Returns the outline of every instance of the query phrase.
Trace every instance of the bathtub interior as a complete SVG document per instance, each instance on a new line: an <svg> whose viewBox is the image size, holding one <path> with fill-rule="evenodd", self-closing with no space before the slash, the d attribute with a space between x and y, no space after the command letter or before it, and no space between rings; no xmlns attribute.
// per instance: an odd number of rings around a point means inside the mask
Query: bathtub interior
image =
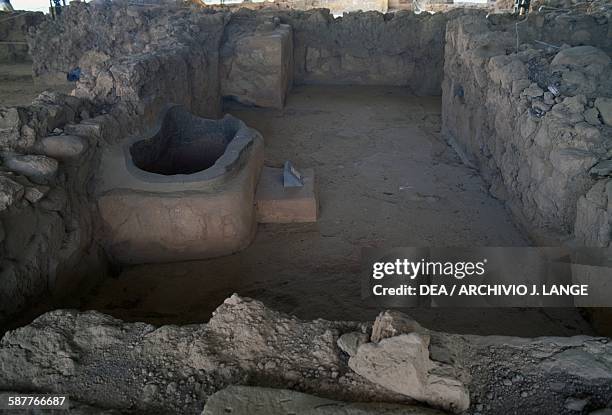
<svg viewBox="0 0 612 415"><path fill-rule="evenodd" d="M169 109L163 118L161 126L157 134L150 138L135 142L130 148L130 154L134 165L140 169L151 173L169 176L183 174L192 174L211 168L224 153L230 143L236 135L240 127L238 120L229 118L218 121L200 118L191 114L181 107L177 106Z"/></svg>

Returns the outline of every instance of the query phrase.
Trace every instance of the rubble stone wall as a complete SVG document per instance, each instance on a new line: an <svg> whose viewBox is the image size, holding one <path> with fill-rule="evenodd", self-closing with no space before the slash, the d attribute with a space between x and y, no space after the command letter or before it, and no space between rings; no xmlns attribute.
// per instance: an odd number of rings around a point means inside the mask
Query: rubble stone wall
<svg viewBox="0 0 612 415"><path fill-rule="evenodd" d="M447 18L444 14L426 14L416 15L410 12L400 12L392 14L383 14L376 12L350 13L336 19L326 10L278 12L281 21L292 26L294 33L294 82L299 83L325 84L382 85L393 85L410 87L417 95L440 95L444 54L444 35Z"/></svg>
<svg viewBox="0 0 612 415"><path fill-rule="evenodd" d="M89 184L96 170L97 148L103 137L100 121L111 116L98 114L90 102L75 97L52 93L43 93L28 107L0 108L0 323L41 297L60 296L85 278L94 280L106 272L101 252L93 242L95 230L95 212L89 200ZM108 132L121 130L116 125Z"/></svg>
<svg viewBox="0 0 612 415"><path fill-rule="evenodd" d="M0 341L0 389L69 395L74 400L100 408L164 414L201 414L205 402L210 401L215 393L231 385L256 385L290 389L313 394L319 397L361 402L426 403L450 413L517 413L572 414L571 402L583 402L584 413L604 413L612 393L612 346L609 339L585 336L529 338L456 335L428 330L408 317L396 312L381 313L375 322L303 321L267 308L260 302L233 295L218 307L207 324L158 327L143 323L127 323L99 313L58 310L42 315L29 325L7 333ZM424 379L429 379L431 392L425 399L418 395ZM420 407L397 412L419 414L438 413ZM272 410L266 411L267 399L258 399L259 413L280 413ZM457 390L470 395L456 402ZM396 412L356 410L365 414ZM100 356L104 357L104 370L100 370Z"/></svg>
<svg viewBox="0 0 612 415"><path fill-rule="evenodd" d="M612 82L609 76L612 66L610 58L603 50L588 46L572 48L568 45L581 45L586 38L602 46L601 36L609 30L606 24L593 24L589 29L584 25L595 22L596 16L574 16L574 25L589 33L577 40L575 31L566 29L567 39L560 38L557 18L533 15L532 22L549 21L535 37L535 28L530 28L531 37L546 42L563 42L568 44L560 48L544 47L539 43L522 44L517 54L513 23L507 24L506 18L487 19L481 13L471 13L449 22L447 29L443 92L443 132L468 161L476 166L490 185L493 194L506 202L518 220L526 227L538 242L568 239L574 230L578 201L596 182L589 169L612 156L610 108L607 104L612 94ZM600 245L609 243L609 233L599 237ZM596 219L601 221L601 214L591 214ZM563 22L568 20L564 13Z"/></svg>
<svg viewBox="0 0 612 415"><path fill-rule="evenodd" d="M139 77L138 68L165 64L174 65L173 56L181 45L189 48L184 59L195 68L207 68L208 75L205 88L211 100L218 91L218 71L220 42L223 35L225 43L233 41L225 27L230 15L226 12L215 13L178 8L165 14L155 8L105 7L78 4L70 7L59 20L45 22L31 39L35 75L43 77L65 77L68 71L78 66L82 68L85 86L95 98L100 95L97 89L124 94L126 89L145 90L155 86L136 82L152 79L149 75ZM268 9L257 12L241 8L231 15L231 20L247 26L262 16L277 16L282 23L291 25L293 32L294 83L381 85L408 86L418 95L440 95L441 89L446 18L444 14L426 14L416 15L410 12L383 14L376 12L354 12L337 19L326 9L304 11ZM174 86L185 78L193 82L184 82L185 87L198 87L202 83L193 78L201 72L191 73L179 69L180 76L168 81ZM131 79L132 85L116 85L119 79ZM133 66L137 76L127 73L125 66ZM115 59L120 59L115 68L110 69L115 63ZM113 21L112 25L99 23ZM151 68L139 72L152 72Z"/></svg>
<svg viewBox="0 0 612 415"><path fill-rule="evenodd" d="M27 42L26 42L28 30L33 27L41 23L44 18L43 12L28 12L18 11L16 12L0 12L0 64L26 62L30 61Z"/></svg>
<svg viewBox="0 0 612 415"><path fill-rule="evenodd" d="M46 20L29 39L32 51L34 75L44 78L65 78L67 72L77 67L81 68L81 78L77 87L77 96L89 98L99 105L109 105L121 102L129 104L148 120L159 111L164 103L171 102L184 105L193 112L202 116L218 116L220 112L219 81L219 48L227 15L201 10L167 6L149 7L113 5L99 6L82 3L74 3L56 20Z"/></svg>

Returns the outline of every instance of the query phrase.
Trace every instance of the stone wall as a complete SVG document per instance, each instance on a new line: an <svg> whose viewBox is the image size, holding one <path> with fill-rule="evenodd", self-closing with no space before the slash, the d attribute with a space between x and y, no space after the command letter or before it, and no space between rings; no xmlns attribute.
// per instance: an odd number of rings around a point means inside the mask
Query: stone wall
<svg viewBox="0 0 612 415"><path fill-rule="evenodd" d="M211 102L218 94L218 55L222 36L224 45L236 43L233 32L224 29L230 13L209 13L178 8L163 13L156 8L102 7L79 4L70 7L58 21L46 21L30 40L34 62L34 72L37 76L65 77L66 72L78 66L83 69L81 95L107 102L128 97L141 103L150 101L143 94L167 81L169 96L185 89L201 88ZM258 12L242 9L231 14L231 20L247 26L262 16L278 17L281 23L290 25L293 30L294 82L303 83L407 86L420 95L439 95L442 77L444 32L447 19L444 14L414 14L407 11L384 15L377 12L355 12L336 19L328 10L290 11L268 9ZM178 68L178 74L172 79L163 79L163 65ZM182 103L190 107L190 97L183 97ZM201 77L202 67L206 68L207 77ZM179 58L181 46L188 48ZM59 38L68 39L65 44L59 44ZM123 83L129 78L130 86ZM112 21L113 25L100 25ZM236 37L245 34L236 32Z"/></svg>
<svg viewBox="0 0 612 415"><path fill-rule="evenodd" d="M99 6L82 3L74 3L56 20L47 20L29 39L34 60L33 69L35 75L44 78L65 78L67 72L76 67L81 68L82 74L76 90L77 96L89 98L99 105L110 105L122 102L147 119L152 119L166 102L172 102L184 105L198 115L217 117L220 113L219 78L219 49L227 14L201 10L167 6L149 7L117 5L111 6Z"/></svg>
<svg viewBox="0 0 612 415"><path fill-rule="evenodd" d="M572 48L567 45L562 48L542 47L540 43L521 44L519 53L515 53L514 24L507 24L506 17L486 19L482 13L471 13L449 22L446 36L445 75L443 87L443 132L465 158L480 170L495 196L505 201L516 217L538 242L549 242L568 239L574 230L578 201L595 183L589 171L594 165L612 155L610 137L612 124L607 115L609 108L604 104L612 94L611 59L600 49L587 46ZM587 38L595 42L608 30L607 25L592 24L588 35L576 40L574 31L566 29L567 39L560 39L557 17L534 14L527 23L529 36L535 38L536 27L541 27L538 38L543 42L564 41L569 44L579 44ZM595 20L595 16L573 16L574 26L584 28ZM549 21L549 25L538 26L540 21ZM564 15L562 22L570 20Z"/></svg>
<svg viewBox="0 0 612 415"><path fill-rule="evenodd" d="M426 14L416 15L410 12L400 12L392 14L383 14L376 12L366 12L350 13L336 19L326 10L276 12L281 21L292 26L294 35L294 82L299 83L322 84L385 85L406 86L419 95L439 95L442 78L442 71L444 55L444 35L447 18L444 14Z"/></svg>
<svg viewBox="0 0 612 415"><path fill-rule="evenodd" d="M29 28L40 24L44 18L43 12L27 12L19 11L17 12L0 12L0 64L5 63L17 63L30 61L26 39Z"/></svg>
<svg viewBox="0 0 612 415"><path fill-rule="evenodd" d="M73 97L52 93L43 93L28 107L0 108L0 325L8 317L29 305L44 294L61 296L67 287L73 287L85 278L93 280L106 271L100 251L93 243L95 215L88 197L88 184L96 170L96 150L100 137L96 134L75 134L77 124L94 126L99 116L90 102Z"/></svg>
<svg viewBox="0 0 612 415"><path fill-rule="evenodd" d="M260 302L233 295L217 308L208 323L183 326L170 325L158 327L143 323L127 323L93 311L82 313L72 310L58 310L44 314L28 325L7 333L0 342L0 390L7 391L53 392L99 408L94 414L104 409L115 409L111 413L202 414L203 405L208 402L204 414L219 414L228 411L213 411L214 394L230 385L264 385L310 393L320 397L346 401L428 405L444 409L439 412L423 407L404 407L392 412L390 404L369 411L363 406L354 408L332 402L320 402L317 409L292 413L415 414L572 414L577 413L606 414L612 394L612 344L608 338L590 336L522 338L506 336L477 336L450 334L428 330L408 316L392 311L382 312L374 322L329 321L322 319L303 321L267 308ZM292 402L286 397L248 399L232 388L223 408L233 408L233 413L275 414L291 412ZM256 412L239 410L248 402Z"/></svg>

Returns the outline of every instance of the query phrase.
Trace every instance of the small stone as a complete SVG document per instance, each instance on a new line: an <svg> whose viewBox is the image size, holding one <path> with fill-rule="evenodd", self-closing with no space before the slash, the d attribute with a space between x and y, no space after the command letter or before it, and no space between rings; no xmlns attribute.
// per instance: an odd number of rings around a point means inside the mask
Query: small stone
<svg viewBox="0 0 612 415"><path fill-rule="evenodd" d="M397 311L387 310L389 311L382 312L378 315L373 325L372 332L371 341L376 343L383 339L399 335L400 334L406 334L414 332L423 333L428 332L421 325L409 316Z"/></svg>
<svg viewBox="0 0 612 415"><path fill-rule="evenodd" d="M176 382L169 382L166 388L166 394L167 394L171 395L176 393L178 389L178 386Z"/></svg>
<svg viewBox="0 0 612 415"><path fill-rule="evenodd" d="M586 122L592 125L597 126L601 125L601 123L599 119L599 111L595 108L590 108L586 110L585 109L584 115L583 113Z"/></svg>
<svg viewBox="0 0 612 415"><path fill-rule="evenodd" d="M538 100L534 100L533 102L532 100L532 107L542 113L548 112L551 108L551 105L549 105L543 102Z"/></svg>
<svg viewBox="0 0 612 415"><path fill-rule="evenodd" d="M521 96L524 96L530 98L534 98L543 96L544 92L537 84L538 83L531 83L529 87L524 90L521 94Z"/></svg>
<svg viewBox="0 0 612 415"><path fill-rule="evenodd" d="M16 202L20 200L24 195L24 187L20 184L5 176L0 176L0 212L5 210Z"/></svg>
<svg viewBox="0 0 612 415"><path fill-rule="evenodd" d="M555 101L554 99L555 97L552 93L547 91L548 92L545 92L543 96L544 102L545 104L550 105L554 105Z"/></svg>
<svg viewBox="0 0 612 415"><path fill-rule="evenodd" d="M612 126L612 98L598 97L595 101L595 106L599 111L603 120L606 125Z"/></svg>
<svg viewBox="0 0 612 415"><path fill-rule="evenodd" d="M46 156L38 155L23 155L11 154L9 155L5 155L4 160L5 166L9 169L19 174L23 175L36 181L43 181L54 178L56 176L58 169L58 162L54 159Z"/></svg>
<svg viewBox="0 0 612 415"><path fill-rule="evenodd" d="M145 385L143 389L143 397L142 397L145 402L152 402L158 396L159 392L159 388L156 384L150 383L146 385Z"/></svg>
<svg viewBox="0 0 612 415"><path fill-rule="evenodd" d="M612 160L603 160L605 161L601 161L591 168L589 172L592 176L598 177L602 177L611 176L612 174Z"/></svg>
<svg viewBox="0 0 612 415"><path fill-rule="evenodd" d="M568 398L565 403L565 408L571 411L580 412L585 408L589 401L585 400L578 399L572 398Z"/></svg>
<svg viewBox="0 0 612 415"><path fill-rule="evenodd" d="M31 203L35 203L42 199L48 192L50 188L46 186L36 186L32 187L26 187L24 198Z"/></svg>
<svg viewBox="0 0 612 415"><path fill-rule="evenodd" d="M356 355L358 347L361 345L368 342L368 335L363 333L355 332L346 333L339 337L337 341L339 348L350 356Z"/></svg>
<svg viewBox="0 0 612 415"><path fill-rule="evenodd" d="M87 148L87 143L82 137L71 135L65 135L61 136L49 136L41 139L38 145L38 150L48 156L63 160L72 158L76 158L82 154Z"/></svg>

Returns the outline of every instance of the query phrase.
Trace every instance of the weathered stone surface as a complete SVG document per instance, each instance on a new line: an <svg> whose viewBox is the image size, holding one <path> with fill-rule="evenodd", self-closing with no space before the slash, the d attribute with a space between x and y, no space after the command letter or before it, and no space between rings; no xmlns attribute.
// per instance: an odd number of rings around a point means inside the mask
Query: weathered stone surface
<svg viewBox="0 0 612 415"><path fill-rule="evenodd" d="M373 325L371 339L372 342L376 343L384 339L402 334L417 333L427 333L427 330L425 329L417 322L409 316L397 311L385 311L378 315Z"/></svg>
<svg viewBox="0 0 612 415"><path fill-rule="evenodd" d="M26 200L27 200L31 203L36 203L44 197L49 191L49 187L45 186L34 186L26 188L24 196Z"/></svg>
<svg viewBox="0 0 612 415"><path fill-rule="evenodd" d="M458 413L465 411L469 406L470 399L468 391L461 381L455 377L442 376L438 374L431 373L437 365L442 368L442 364L432 362L429 358L429 336L416 333L410 333L384 339L377 343L369 343L360 346L356 354L349 359L349 366L356 372L367 379L394 391L411 397L419 401L426 402L431 405ZM440 370L449 374L453 372L451 367L447 367Z"/></svg>
<svg viewBox="0 0 612 415"><path fill-rule="evenodd" d="M281 22L292 26L294 36L295 82L306 83L361 85L390 85L407 86L418 95L439 95L442 77L444 33L447 18L443 13L431 14L427 13L417 14L402 12L384 15L376 12L359 12L346 14L340 19L336 19L326 10L312 10L307 12L278 12ZM412 33L406 37L404 33Z"/></svg>
<svg viewBox="0 0 612 415"><path fill-rule="evenodd" d="M366 334L358 332L352 332L350 333L346 333L339 337L337 343L339 348L350 356L354 356L357 352L359 346L368 342L370 337Z"/></svg>
<svg viewBox="0 0 612 415"><path fill-rule="evenodd" d="M78 158L87 148L87 141L81 137L68 135L63 135L61 136L49 136L41 139L38 144L38 149L46 155L57 159L62 160Z"/></svg>
<svg viewBox="0 0 612 415"><path fill-rule="evenodd" d="M612 98L608 98L598 97L595 102L595 107L598 109L605 124L612 126Z"/></svg>
<svg viewBox="0 0 612 415"><path fill-rule="evenodd" d="M612 160L605 160L598 163L590 169L590 174L599 177L603 177L612 175Z"/></svg>
<svg viewBox="0 0 612 415"><path fill-rule="evenodd" d="M344 401L407 403L407 397L369 381L351 370L336 344L340 333L368 330L367 324L354 322L304 321L268 309L256 301L241 298L235 295L225 301L215 312L209 324L157 327L142 323L126 323L95 312L57 311L45 314L27 326L7 333L0 342L0 390L52 391L67 394L73 399L102 408L129 409L133 411L190 414L200 414L210 396L230 385L256 382ZM454 379L458 379L469 388L473 409L481 405L493 413L563 413L564 402L576 393L572 385L580 385L580 399L588 399L591 408L605 408L612 394L612 346L609 339L588 337L523 339L514 337L454 335L430 331L431 347L445 347L447 358L443 364L428 356L426 337L415 333L393 337L360 346L357 355L365 368L384 384L390 383L381 366L373 367L374 362L397 364L387 367L390 376L398 376L399 385L408 385L407 377L426 387L431 399L437 402L456 400L454 392L461 389ZM424 364L429 367L426 383L422 382ZM410 365L420 372L400 371ZM100 370L100 356L104 357L104 370ZM414 356L422 356L422 360L412 361ZM523 392L537 390L537 394Z"/></svg>
<svg viewBox="0 0 612 415"><path fill-rule="evenodd" d="M0 212L8 208L23 197L24 193L24 187L10 178L4 175L0 175Z"/></svg>
<svg viewBox="0 0 612 415"><path fill-rule="evenodd" d="M592 125L597 126L601 125L601 121L599 119L599 112L597 108L590 108L586 110L585 111L583 115L584 115L585 121Z"/></svg>
<svg viewBox="0 0 612 415"><path fill-rule="evenodd" d="M248 105L254 105L262 107L283 108L287 94L292 84L293 76L293 39L292 30L289 25L281 25L275 26L270 22L272 26L271 30L266 31L259 29L253 32L232 36L223 46L221 54L222 58L220 63L221 79L221 94Z"/></svg>
<svg viewBox="0 0 612 415"><path fill-rule="evenodd" d="M562 65L585 66L594 64L597 65L607 66L611 62L611 58L603 51L593 46L578 46L576 47L568 48L560 51L556 54L551 63L553 65Z"/></svg>
<svg viewBox="0 0 612 415"><path fill-rule="evenodd" d="M9 154L4 156L4 163L7 168L17 173L25 176L36 181L43 181L52 179L56 176L59 164L55 159L40 155L25 155Z"/></svg>
<svg viewBox="0 0 612 415"><path fill-rule="evenodd" d="M321 398L289 390L239 386L231 386L216 393L209 398L201 415L217 415L225 413L230 413L236 415L284 415L288 414L301 415L406 415L412 414L417 415L433 415L442 413L433 409L414 406L377 403L350 403Z"/></svg>

